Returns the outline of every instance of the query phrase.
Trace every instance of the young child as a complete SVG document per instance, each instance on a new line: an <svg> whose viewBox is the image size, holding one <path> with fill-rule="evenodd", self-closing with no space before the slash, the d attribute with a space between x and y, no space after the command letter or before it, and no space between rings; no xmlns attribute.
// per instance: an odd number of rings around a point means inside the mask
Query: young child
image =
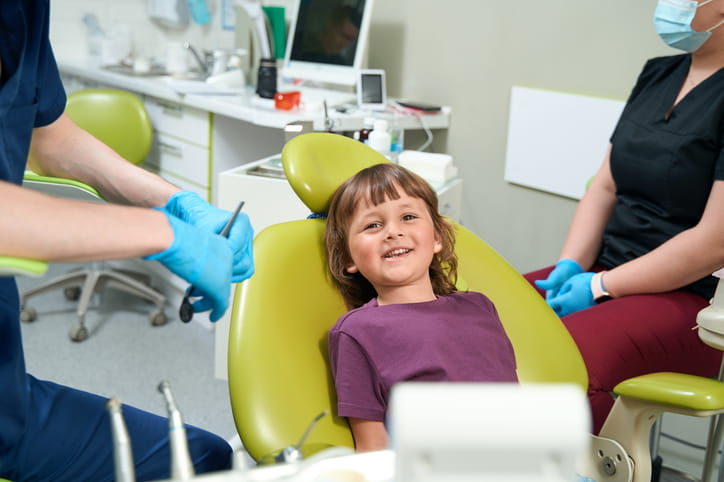
<svg viewBox="0 0 724 482"><path fill-rule="evenodd" d="M341 185L333 196L328 214L325 237L329 267L333 278L351 311L341 317L329 333L329 349L331 366L336 388L338 414L348 418L357 451L384 449L387 445L385 418L390 390L395 383L403 381L468 381L517 382L514 353L492 302L479 292L456 292L457 260L454 251L455 234L453 228L437 211L437 196L428 183L415 174L397 165L384 163L364 169Z"/></svg>

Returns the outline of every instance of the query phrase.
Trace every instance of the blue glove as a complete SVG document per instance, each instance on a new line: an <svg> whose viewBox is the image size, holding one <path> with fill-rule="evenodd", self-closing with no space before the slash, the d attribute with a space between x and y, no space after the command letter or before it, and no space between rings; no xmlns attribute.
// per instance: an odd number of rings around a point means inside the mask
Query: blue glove
<svg viewBox="0 0 724 482"><path fill-rule="evenodd" d="M591 288L591 280L594 276L594 272L585 272L573 276L567 280L559 290L558 295L549 300L548 303L555 312L560 317L591 307L595 304Z"/></svg>
<svg viewBox="0 0 724 482"><path fill-rule="evenodd" d="M535 283L539 288L546 291L546 300L549 301L553 298L558 295L559 291L565 282L573 276L578 274L583 273L583 269L577 262L570 259L562 259L557 263L555 267L550 273L547 279L543 280L536 280Z"/></svg>
<svg viewBox="0 0 724 482"><path fill-rule="evenodd" d="M230 294L233 254L228 240L216 234L210 233L188 224L159 208L155 208L165 213L174 232L174 238L171 246L162 252L150 255L143 259L158 260L168 269L194 286L193 295L201 297L192 304L195 313L211 310L210 319L213 323L221 318L228 307Z"/></svg>
<svg viewBox="0 0 724 482"><path fill-rule="evenodd" d="M217 208L207 202L195 193L190 191L179 191L170 197L163 209L178 218L194 226L207 231L218 234L222 231L232 214L231 212ZM253 235L253 229L246 214L240 212L237 217L228 236L234 255L232 277L232 282L237 283L249 278L254 272L254 265L252 249Z"/></svg>

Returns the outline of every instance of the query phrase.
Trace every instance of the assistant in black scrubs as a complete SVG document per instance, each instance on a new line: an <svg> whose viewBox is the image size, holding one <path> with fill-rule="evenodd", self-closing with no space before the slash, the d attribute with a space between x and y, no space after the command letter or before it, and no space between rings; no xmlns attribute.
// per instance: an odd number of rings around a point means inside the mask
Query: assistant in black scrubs
<svg viewBox="0 0 724 482"><path fill-rule="evenodd" d="M612 137L611 170L617 189L617 201L606 229L598 263L608 269L642 256L676 235L695 226L702 217L714 181L724 180L724 70L720 70L704 80L674 106L677 95L688 74L691 63L691 54L652 59L648 61L628 101ZM711 275L683 287L708 299L712 297L717 281Z"/></svg>
<svg viewBox="0 0 724 482"><path fill-rule="evenodd" d="M714 377L718 372L722 353L704 344L693 329L697 313L707 305L717 281L710 275L724 265L724 26L724 0L660 1L654 13L654 25L661 38L670 45L685 50L686 54L649 60L640 74L612 136L608 152L578 206L557 264L525 275L559 315L581 351L589 376L589 393L595 434L599 431L614 401L610 391L622 380L645 373L670 371Z"/></svg>

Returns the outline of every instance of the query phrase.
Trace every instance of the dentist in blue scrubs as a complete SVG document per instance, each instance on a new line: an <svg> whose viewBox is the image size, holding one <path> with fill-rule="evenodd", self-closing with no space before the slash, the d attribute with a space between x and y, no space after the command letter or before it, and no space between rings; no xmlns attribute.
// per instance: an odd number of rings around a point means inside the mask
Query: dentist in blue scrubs
<svg viewBox="0 0 724 482"><path fill-rule="evenodd" d="M195 287L201 299L193 305L195 311L209 311L212 321L219 319L227 308L231 283L250 277L253 272L251 245L253 233L247 217L242 214L236 219L228 239L218 234L232 213L211 206L193 193L182 191L158 177L121 159L117 154L74 124L64 113L66 98L49 41L49 0L11 0L0 2L0 217L0 255L72 262L139 257L157 260ZM0 477L16 481L113 480L114 472L111 430L105 407L105 398L35 378L26 372L21 338L19 296L14 278L0 278ZM124 405L123 412L132 442L137 480L168 479L170 460L167 419ZM20 187L27 158L35 172L80 180L96 187L110 204L92 204L49 197ZM222 438L199 429L188 427L189 448L197 473L229 468L231 449Z"/></svg>

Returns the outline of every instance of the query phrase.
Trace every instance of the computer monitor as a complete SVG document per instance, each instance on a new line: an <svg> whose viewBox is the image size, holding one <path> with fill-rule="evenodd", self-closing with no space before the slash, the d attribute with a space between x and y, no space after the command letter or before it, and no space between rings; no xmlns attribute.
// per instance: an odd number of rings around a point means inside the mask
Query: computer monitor
<svg viewBox="0 0 724 482"><path fill-rule="evenodd" d="M357 79L357 72L363 66L363 62L374 0L294 0L294 8L290 23L290 28L282 71L284 78L346 86L354 86Z"/></svg>

